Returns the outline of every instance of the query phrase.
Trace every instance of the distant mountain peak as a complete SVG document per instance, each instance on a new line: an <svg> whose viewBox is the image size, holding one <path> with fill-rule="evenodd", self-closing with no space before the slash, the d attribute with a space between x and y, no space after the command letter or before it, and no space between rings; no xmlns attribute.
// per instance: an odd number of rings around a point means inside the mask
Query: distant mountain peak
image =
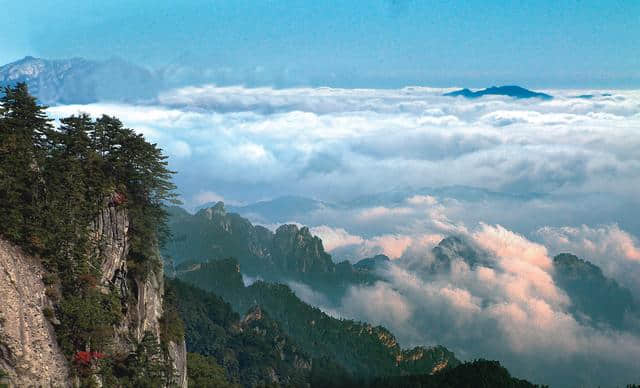
<svg viewBox="0 0 640 388"><path fill-rule="evenodd" d="M616 328L635 327L637 322L640 318L640 307L631 292L613 279L606 277L598 266L586 260L581 259L571 253L562 253L555 256L553 260L554 268L554 280L568 295L572 302L572 311L578 319L585 320L589 323L606 324Z"/></svg>
<svg viewBox="0 0 640 388"><path fill-rule="evenodd" d="M531 98L539 98L544 100L548 100L553 98L551 95L539 92L535 92L517 85L507 85L503 86L493 86L477 91L473 91L467 88L462 89L447 93L443 96L456 97L461 96L467 98L477 98L488 95L496 95L507 96L520 99Z"/></svg>
<svg viewBox="0 0 640 388"><path fill-rule="evenodd" d="M76 57L72 58L51 60L31 56L27 56L21 59L0 67L0 87L11 86L23 82L27 84L31 93L43 104L82 104L103 101L116 101L147 100L156 96L163 83L162 79L155 73L120 58L114 58L104 61L90 60Z"/></svg>
<svg viewBox="0 0 640 388"><path fill-rule="evenodd" d="M355 269L363 271L373 271L381 266L388 264L390 262L390 258L383 254L379 254L372 257L366 258L359 261L355 264L353 266Z"/></svg>
<svg viewBox="0 0 640 388"><path fill-rule="evenodd" d="M492 266L486 253L475 246L463 236L458 236L454 235L445 238L436 246L432 250L434 257L434 261L431 266L432 272L438 272L442 270L450 270L451 264L454 260L462 260L471 267L479 265L487 267Z"/></svg>
<svg viewBox="0 0 640 388"><path fill-rule="evenodd" d="M597 279L600 281L605 281L605 278L600 268L588 261L581 259L570 253L560 253L553 258L554 266L558 269L562 270L565 275L575 278L579 278L583 280L590 279Z"/></svg>

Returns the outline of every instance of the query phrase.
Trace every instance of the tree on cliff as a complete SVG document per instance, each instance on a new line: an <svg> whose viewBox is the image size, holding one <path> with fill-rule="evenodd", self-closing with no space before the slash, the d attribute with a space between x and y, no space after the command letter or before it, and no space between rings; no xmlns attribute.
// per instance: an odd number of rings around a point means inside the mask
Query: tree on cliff
<svg viewBox="0 0 640 388"><path fill-rule="evenodd" d="M176 202L170 171L162 150L131 129L127 128L116 118L105 116L95 120L84 113L60 119L58 127L46 116L46 109L30 95L26 85L22 83L12 87L6 87L0 100L0 221L0 235L40 258L48 272L43 280L49 287L47 294L55 303L56 332L60 343L70 359L83 352L107 352L113 329L122 318L121 301L113 291L106 293L98 287L101 266L89 234L91 223L106 206L122 206L126 208L130 222L128 237L130 244L128 281L144 281L150 272L161 265L155 251L167 232L164 205L168 202Z"/></svg>
<svg viewBox="0 0 640 388"><path fill-rule="evenodd" d="M46 263L53 272L68 271L68 267L56 268L72 256L85 254L87 250L81 236L99 210L104 206L104 198L116 194L126 200L131 220L131 259L140 267L153 261L154 241L162 242L167 230L164 203L175 202L174 186L171 181L172 172L167 167L167 158L156 145L146 141L143 136L124 126L117 118L105 116L95 120L85 114L63 118L57 128L53 127L42 106L29 93L25 84L4 88L4 95L0 100L0 216L3 221L0 225L0 234L32 252L41 254L47 259L58 256Z"/></svg>

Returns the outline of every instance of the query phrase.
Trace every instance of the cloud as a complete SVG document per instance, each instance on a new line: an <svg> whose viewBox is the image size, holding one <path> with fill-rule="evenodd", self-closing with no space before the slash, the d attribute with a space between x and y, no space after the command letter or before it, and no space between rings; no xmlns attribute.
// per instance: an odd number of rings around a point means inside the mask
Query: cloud
<svg viewBox="0 0 640 388"><path fill-rule="evenodd" d="M566 294L553 282L551 260L545 247L498 225L481 224L465 235L468 240L487 255L488 264L471 267L460 259L454 259L451 271L434 274L427 270L428 266L415 265L431 260L429 250L391 262L381 281L372 286L353 287L345 296L340 305L330 307L340 315L385 325L397 334L403 346L440 343L449 346L462 358L486 357L499 359L515 374L538 382L561 386L577 384L590 385L620 385L634 379L638 366L640 338L631 333L614 331L584 325L576 320L568 311L571 302ZM587 371L576 375L576 368Z"/></svg>
<svg viewBox="0 0 640 388"><path fill-rule="evenodd" d="M325 225L310 228L311 233L321 238L325 250L330 251L343 247L362 244L365 241L362 237L350 234L344 228L335 228L335 229Z"/></svg>
<svg viewBox="0 0 640 388"><path fill-rule="evenodd" d="M480 229L473 234L473 238L479 246L491 252L496 256L505 259L518 258L518 261L523 261L540 268L544 270L548 270L552 267L552 263L547 254L547 250L544 246L530 242L522 236L512 232L499 225L493 226L485 224L481 224Z"/></svg>
<svg viewBox="0 0 640 388"><path fill-rule="evenodd" d="M396 206L377 206L356 208L351 210L342 208L320 208L308 217L317 217L325 221L338 222L352 230L360 230L365 229L369 226L386 225L392 225L396 227L386 229L384 233L377 233L375 227L363 235L353 233L342 227L335 227L325 224L313 227L311 231L322 239L326 250L333 254L335 260L339 261L345 259L355 261L378 254L384 254L393 259L399 258L411 251L422 250L435 245L448 233L455 233L466 230L463 225L452 223L447 217L445 207L435 197L427 195L413 195Z"/></svg>
<svg viewBox="0 0 640 388"><path fill-rule="evenodd" d="M615 91L612 97L598 97L588 100L572 98L576 91L552 91L557 97L551 101L519 100L501 97L471 100L442 97L443 89L414 87L401 89L267 88L223 87L207 85L166 91L151 105L95 104L51 107L50 111L56 118L78 112L115 115L165 149L170 156L171 167L180 172L176 180L187 197L204 189L201 184L217 184L213 189L226 197L248 202L285 193L317 197L320 192L329 200L342 200L395 187L464 185L509 192L576 193L607 192L630 197L640 177L639 137L634 131L640 124L640 94L636 91Z"/></svg>
<svg viewBox="0 0 640 388"><path fill-rule="evenodd" d="M386 255L393 259L401 257L402 255L412 242L411 238L407 236L397 235L385 235L381 236L377 236L365 242L365 255L372 255L381 253Z"/></svg>
<svg viewBox="0 0 640 388"><path fill-rule="evenodd" d="M199 193L194 196L193 203L196 205L201 205L206 203L224 201L224 198L220 195L214 192L210 191L204 191Z"/></svg>

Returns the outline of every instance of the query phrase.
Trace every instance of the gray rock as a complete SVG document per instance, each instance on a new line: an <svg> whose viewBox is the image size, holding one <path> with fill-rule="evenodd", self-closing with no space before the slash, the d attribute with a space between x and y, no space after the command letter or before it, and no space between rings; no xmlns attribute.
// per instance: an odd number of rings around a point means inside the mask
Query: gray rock
<svg viewBox="0 0 640 388"><path fill-rule="evenodd" d="M45 294L46 289L42 279L45 272L38 260L0 237L0 367L8 376L7 381L9 385L19 387L44 386L67 387L69 383L67 362L58 345L53 327L42 311L51 306L51 302Z"/></svg>

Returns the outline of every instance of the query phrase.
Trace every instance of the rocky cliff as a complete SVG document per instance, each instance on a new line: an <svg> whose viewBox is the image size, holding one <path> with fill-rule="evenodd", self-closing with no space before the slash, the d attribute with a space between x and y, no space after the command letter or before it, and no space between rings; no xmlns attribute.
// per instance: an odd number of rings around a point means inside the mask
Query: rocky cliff
<svg viewBox="0 0 640 388"><path fill-rule="evenodd" d="M330 255L325 252L323 246L321 239L311 234L308 227L304 227L300 228L296 225L291 224L281 226L277 229L273 238L273 243L272 254L278 266L286 271L301 272L331 272L335 271L335 266Z"/></svg>
<svg viewBox="0 0 640 388"><path fill-rule="evenodd" d="M58 387L69 386L67 362L58 345L53 327L45 314L52 311L52 303L45 293L46 288L42 280L45 272L37 259L29 255L0 237L0 369L8 375L3 382L15 387L30 386L54 386Z"/></svg>
<svg viewBox="0 0 640 388"><path fill-rule="evenodd" d="M128 276L127 259L129 245L127 235L129 227L129 220L125 209L115 205L111 202L103 209L92 225L92 231L96 249L102 260L102 274L101 285L106 288L112 284L117 291L124 305L125 314L120 326L116 331L117 340L122 348L128 348L133 351L136 343L141 341L145 332L151 332L159 340L162 336L160 324L163 314L163 297L164 289L162 268L152 271L145 278L133 277ZM176 382L180 387L187 387L186 364L186 349L184 340L179 343L169 341L167 345L170 357L177 375Z"/></svg>
<svg viewBox="0 0 640 388"><path fill-rule="evenodd" d="M0 368L8 374L8 384L18 386L69 386L67 361L58 347L53 327L46 315L50 315L53 305L46 295L46 288L42 280L45 273L38 259L25 254L19 249L4 240L0 240ZM158 339L162 337L160 325L163 314L163 296L164 290L162 268L152 272L143 278L129 276L127 267L129 219L125 208L109 203L91 225L90 235L94 243L94 254L100 258L102 276L100 285L104 293L113 288L117 292L123 305L124 316L115 332L114 345L121 352L134 351L137 343L141 341L145 332L150 331ZM186 350L184 340L179 343L169 341L166 346L176 373L175 383L181 387L187 387L186 366Z"/></svg>

